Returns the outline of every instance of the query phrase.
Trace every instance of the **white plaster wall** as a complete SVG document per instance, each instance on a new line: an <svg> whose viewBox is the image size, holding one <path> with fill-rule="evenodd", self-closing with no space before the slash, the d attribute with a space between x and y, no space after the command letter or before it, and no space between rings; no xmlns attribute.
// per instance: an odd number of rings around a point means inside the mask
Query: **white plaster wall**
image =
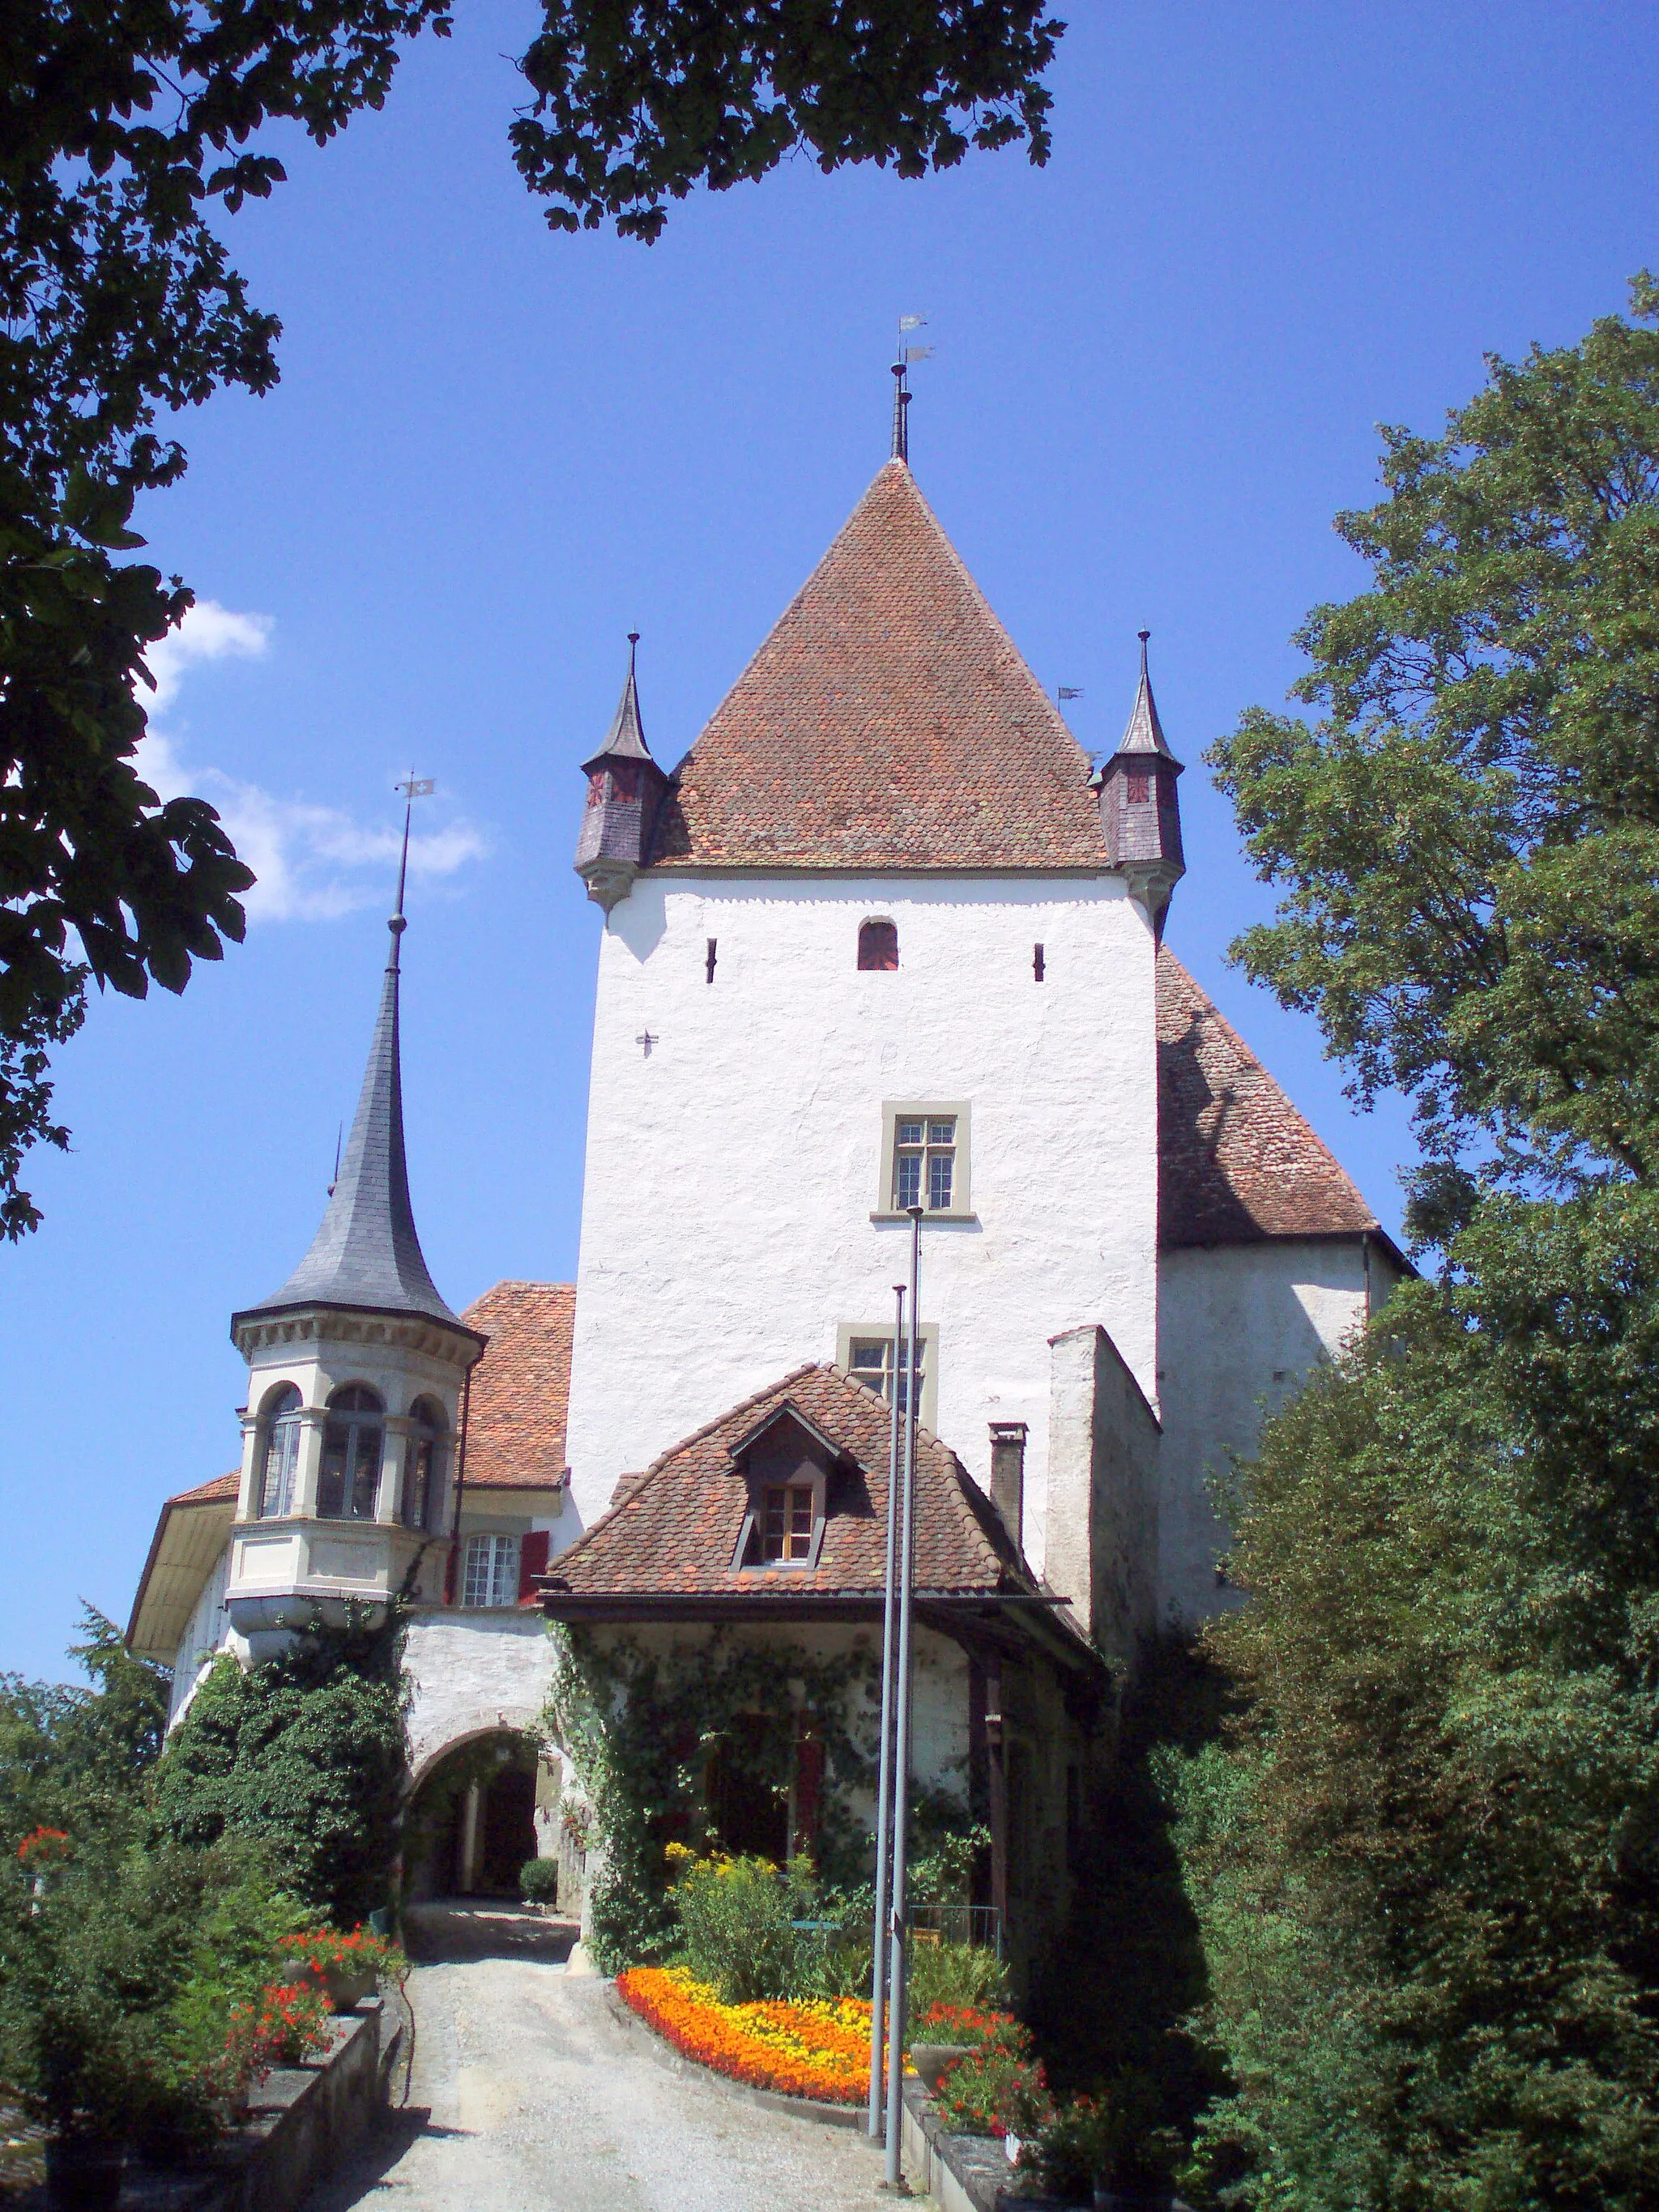
<svg viewBox="0 0 1659 2212"><path fill-rule="evenodd" d="M416 1785L443 1752L472 1737L501 1729L530 1732L538 1725L551 1678L554 1650L540 1612L503 1609L415 1614L409 1622L404 1660L414 1685L409 1724L410 1773Z"/></svg>
<svg viewBox="0 0 1659 2212"><path fill-rule="evenodd" d="M1052 1345L1050 1441L1051 1522L1047 1573L1054 1589L1072 1601L1073 1622L1108 1656L1133 1662L1143 1637L1157 1620L1158 1478L1161 1439L1158 1421L1107 1333L1097 1326L1064 1333Z"/></svg>
<svg viewBox="0 0 1659 2212"><path fill-rule="evenodd" d="M234 1643L224 1605L230 1575L231 1546L227 1543L207 1579L179 1643L173 1667L168 1721L169 1729L177 1723L211 1661Z"/></svg>
<svg viewBox="0 0 1659 2212"><path fill-rule="evenodd" d="M1155 1392L1156 1125L1153 945L1145 916L1115 878L808 878L796 876L646 878L612 912L600 950L568 1444L575 1504L585 1524L608 1504L616 1480L804 1360L835 1358L837 1324L890 1316L893 1285L908 1273L908 1224L871 1223L884 1202L883 1101L966 1100L971 1106L971 1224L931 1225L923 1235L922 1317L940 1328L937 1430L988 1488L990 1420L1027 1422L1027 1550L1039 1564L1044 1545L1049 1336L1089 1321L1104 1324L1150 1398ZM893 974L856 970L857 927L872 915L896 922L902 964ZM1031 951L1044 945L1046 980L1033 981ZM718 940L715 979L705 981L708 938Z"/></svg>
<svg viewBox="0 0 1659 2212"><path fill-rule="evenodd" d="M1334 1352L1366 1317L1366 1258L1362 1240L1280 1240L1249 1245L1170 1250L1164 1253L1159 1305L1159 1404L1164 1431L1159 1459L1159 1616L1193 1622L1238 1601L1216 1583L1216 1562L1230 1540L1206 1486L1211 1472L1226 1474L1230 1452L1250 1455L1259 1437L1263 1403L1274 1409L1292 1395L1315 1362ZM1393 1269L1379 1282L1374 1254L1372 1294L1377 1304L1395 1279Z"/></svg>

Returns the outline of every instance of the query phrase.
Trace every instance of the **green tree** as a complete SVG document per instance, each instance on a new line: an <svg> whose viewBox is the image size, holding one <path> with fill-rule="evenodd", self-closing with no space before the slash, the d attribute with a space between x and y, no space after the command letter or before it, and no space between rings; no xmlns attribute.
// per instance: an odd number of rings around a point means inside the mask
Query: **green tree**
<svg viewBox="0 0 1659 2212"><path fill-rule="evenodd" d="M1577 347L1534 351L1519 366L1492 359L1488 383L1434 441L1387 428L1380 506L1337 517L1338 532L1374 568L1372 589L1312 613L1297 638L1313 663L1293 695L1324 711L1317 722L1255 709L1209 756L1261 875L1287 892L1274 921L1246 933L1235 955L1286 1005L1312 1011L1363 1102L1391 1085L1412 1097L1424 1152L1411 1224L1431 1242L1455 1232L1482 1188L1559 1192L1620 1176L1650 1181L1659 1164L1659 290L1645 274L1632 283L1632 319L1604 318Z"/></svg>
<svg viewBox="0 0 1659 2212"><path fill-rule="evenodd" d="M0 1676L0 1856L11 1856L22 1837L39 1826L56 1828L103 1851L137 1829L143 1816L147 1778L159 1755L167 1714L167 1672L130 1654L115 1625L88 1606L82 1612L82 1641L70 1651L92 1678L91 1687L27 1681L15 1675Z"/></svg>
<svg viewBox="0 0 1659 2212"><path fill-rule="evenodd" d="M1211 2027L1236 2086L1207 2123L1215 2176L1242 2171L1244 2199L1273 2209L1641 2207L1659 2186L1659 1164L1652 924L1659 878L1659 294L1638 278L1631 319L1598 321L1580 345L1502 363L1438 441L1387 432L1386 501L1338 526L1374 566L1374 588L1310 618L1303 698L1327 710L1316 725L1255 712L1213 754L1262 872L1286 888L1278 916L1235 950L1286 1004L1311 1008L1364 1099L1392 1085L1412 1097L1425 1152L1413 1199L1415 1233L1444 1248L1440 1279L1407 1285L1359 1346L1266 1427L1255 1461L1239 1470L1231 1571L1251 1601L1206 1636L1245 1701L1230 1741L1165 1763L1212 1979Z"/></svg>
<svg viewBox="0 0 1659 2212"><path fill-rule="evenodd" d="M252 305L215 225L284 175L262 133L271 122L298 122L319 144L386 98L401 50L421 30L450 31L446 0L15 0L0 20L0 1235L21 1237L40 1218L16 1176L32 1144L68 1142L52 1115L46 1054L80 1025L88 981L142 997L152 981L174 991L245 927L240 896L252 882L205 801L159 799L136 773L147 651L180 618L191 599L180 580L113 556L143 544L128 526L136 494L177 481L185 452L157 426L227 384L262 394L276 381L276 319ZM1035 161L1047 158L1048 96L1039 81L1060 33L1037 0L880 0L853 11L831 0L750 0L723 10L685 0L545 0L542 26L520 63L530 99L509 129L514 161L556 229L603 222L649 241L661 232L668 199L760 177L799 149L826 168L871 160L913 176L1024 137Z"/></svg>

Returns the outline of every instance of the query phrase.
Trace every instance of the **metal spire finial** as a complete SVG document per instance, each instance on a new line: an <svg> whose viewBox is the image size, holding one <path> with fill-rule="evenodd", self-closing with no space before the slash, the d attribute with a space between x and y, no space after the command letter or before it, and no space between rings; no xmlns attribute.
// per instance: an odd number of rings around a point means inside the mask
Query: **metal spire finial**
<svg viewBox="0 0 1659 2212"><path fill-rule="evenodd" d="M398 971L400 939L407 926L404 910L413 802L416 798L432 794L434 788L434 779L417 779L412 772L394 788L405 795L406 802L394 914L387 921L392 939L388 967L393 974Z"/></svg>
<svg viewBox="0 0 1659 2212"><path fill-rule="evenodd" d="M911 397L908 383L908 369L910 363L929 358L934 349L930 347L905 345L906 333L926 325L926 317L912 314L899 317L896 358L891 367L895 382L894 409L890 458L908 464L908 410Z"/></svg>

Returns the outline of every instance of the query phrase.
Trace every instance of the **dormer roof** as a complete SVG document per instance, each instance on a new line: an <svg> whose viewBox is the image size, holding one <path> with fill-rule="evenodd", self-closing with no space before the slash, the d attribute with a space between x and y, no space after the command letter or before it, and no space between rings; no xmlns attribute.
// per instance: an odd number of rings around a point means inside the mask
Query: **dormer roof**
<svg viewBox="0 0 1659 2212"><path fill-rule="evenodd" d="M792 1595L880 1601L884 1583L890 1410L884 1400L831 1364L810 1364L798 1369L673 1447L636 1479L624 1480L610 1510L556 1559L544 1588L550 1611L587 1609L586 1601L769 1596L777 1579L732 1563L750 1500L742 1456L779 1417L788 1414L836 1461L823 1538L813 1569L789 1576ZM923 1430L917 1440L916 1586L919 1595L986 1597L1036 1595L1037 1587L989 1503L945 1445Z"/></svg>
<svg viewBox="0 0 1659 2212"><path fill-rule="evenodd" d="M824 556L682 762L657 820L653 868L793 868L927 871L1103 870L1107 861L1088 759L967 571L902 459L885 464Z"/></svg>

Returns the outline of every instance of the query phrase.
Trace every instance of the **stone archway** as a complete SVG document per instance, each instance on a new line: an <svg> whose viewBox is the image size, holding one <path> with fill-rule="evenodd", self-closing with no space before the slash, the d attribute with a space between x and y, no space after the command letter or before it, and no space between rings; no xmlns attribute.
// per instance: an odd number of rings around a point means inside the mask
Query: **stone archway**
<svg viewBox="0 0 1659 2212"><path fill-rule="evenodd" d="M520 1730L496 1729L477 1732L427 1760L416 1776L405 1818L405 1893L414 1901L447 1897L516 1898L520 1867L539 1855L536 1819L538 1749L533 1738Z"/></svg>

